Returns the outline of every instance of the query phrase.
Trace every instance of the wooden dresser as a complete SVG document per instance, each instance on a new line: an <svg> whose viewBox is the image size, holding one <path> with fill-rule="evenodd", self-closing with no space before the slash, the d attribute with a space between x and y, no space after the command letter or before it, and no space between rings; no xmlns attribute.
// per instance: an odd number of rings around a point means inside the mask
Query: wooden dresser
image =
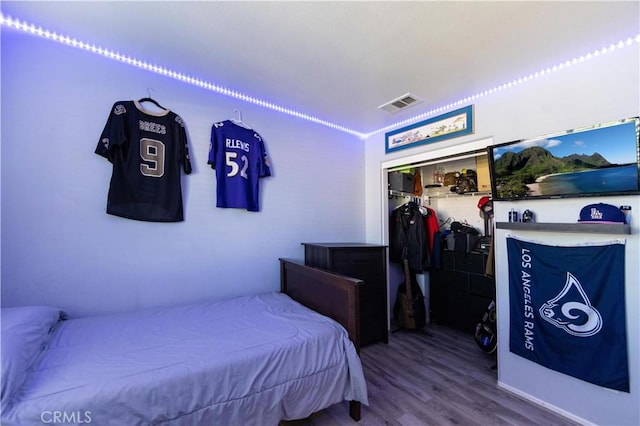
<svg viewBox="0 0 640 426"><path fill-rule="evenodd" d="M451 326L465 332L474 334L476 324L480 321L490 302L495 299L495 279L485 276L485 267L488 260L487 254L474 252L466 253L443 250L442 268L430 271L430 299L431 321L441 324Z"/></svg>
<svg viewBox="0 0 640 426"><path fill-rule="evenodd" d="M365 281L360 288L360 312L361 346L381 341L388 344L387 302L386 267L387 258L386 254L387 246L359 243L302 243L305 251L305 264L311 266L359 279Z"/></svg>

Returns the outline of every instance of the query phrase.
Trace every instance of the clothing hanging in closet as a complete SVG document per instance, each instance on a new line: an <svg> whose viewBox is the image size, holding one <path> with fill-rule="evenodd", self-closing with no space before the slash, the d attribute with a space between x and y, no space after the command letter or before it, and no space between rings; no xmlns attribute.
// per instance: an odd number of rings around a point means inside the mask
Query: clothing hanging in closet
<svg viewBox="0 0 640 426"><path fill-rule="evenodd" d="M430 207L422 207L423 210L426 210L425 223L430 256L430 268L440 268L441 264L441 256L442 244L441 246L442 237L436 211Z"/></svg>
<svg viewBox="0 0 640 426"><path fill-rule="evenodd" d="M428 237L425 224L425 219L421 211L422 207L413 202L408 202L397 208L391 214L390 219L389 234L390 242L389 251L390 261L396 263L403 263L403 252L406 248L408 258L409 268L416 271L421 271L431 267L431 262Z"/></svg>

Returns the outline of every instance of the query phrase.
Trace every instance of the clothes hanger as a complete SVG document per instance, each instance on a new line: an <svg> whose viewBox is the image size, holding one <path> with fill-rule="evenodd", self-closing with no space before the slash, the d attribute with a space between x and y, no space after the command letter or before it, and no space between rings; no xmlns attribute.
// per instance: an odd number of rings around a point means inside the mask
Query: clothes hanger
<svg viewBox="0 0 640 426"><path fill-rule="evenodd" d="M250 128L252 127L242 120L242 114L240 110L236 109L234 111L236 114L236 118L231 120L233 121L232 122L248 129L252 129Z"/></svg>
<svg viewBox="0 0 640 426"><path fill-rule="evenodd" d="M161 105L155 100L151 97L151 93L149 92L153 89L149 87L147 88L148 96L143 98L142 98L138 100L138 103L149 102L153 103L155 105L159 108L163 110L168 110L168 109Z"/></svg>

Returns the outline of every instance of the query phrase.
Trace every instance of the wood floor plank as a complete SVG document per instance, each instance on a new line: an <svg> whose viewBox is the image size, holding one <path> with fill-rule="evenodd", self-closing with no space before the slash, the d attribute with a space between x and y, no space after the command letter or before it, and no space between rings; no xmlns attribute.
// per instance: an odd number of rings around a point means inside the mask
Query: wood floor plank
<svg viewBox="0 0 640 426"><path fill-rule="evenodd" d="M307 418L293 422L282 422L280 426L344 426L348 425L377 426L383 425L402 426L446 426L450 425L473 426L501 425L510 426L574 426L578 424L573 421L497 387L497 370L492 368L496 364L495 356L482 352L470 335L442 326L428 324L424 333L403 331L389 334L389 344L379 343L363 347L360 354L368 389L370 407L362 406L362 420L357 424L348 416L348 402L337 404Z"/></svg>

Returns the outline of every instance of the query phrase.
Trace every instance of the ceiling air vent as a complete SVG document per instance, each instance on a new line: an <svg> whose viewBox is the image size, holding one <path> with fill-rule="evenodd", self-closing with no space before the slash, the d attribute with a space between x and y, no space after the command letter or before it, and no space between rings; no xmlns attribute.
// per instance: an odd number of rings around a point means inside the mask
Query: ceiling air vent
<svg viewBox="0 0 640 426"><path fill-rule="evenodd" d="M412 94L408 93L404 95L377 107L386 111L390 113L394 113L401 110L422 102L422 99L419 98Z"/></svg>

